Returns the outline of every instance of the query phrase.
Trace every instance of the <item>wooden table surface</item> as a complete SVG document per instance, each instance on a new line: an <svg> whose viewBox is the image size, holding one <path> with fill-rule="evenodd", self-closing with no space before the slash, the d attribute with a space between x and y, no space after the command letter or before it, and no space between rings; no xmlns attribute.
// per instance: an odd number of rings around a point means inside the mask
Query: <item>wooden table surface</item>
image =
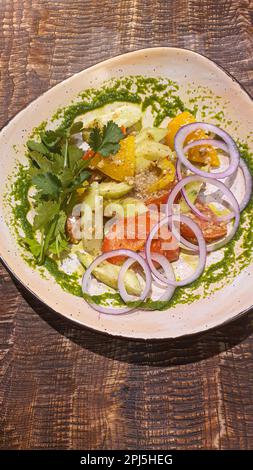
<svg viewBox="0 0 253 470"><path fill-rule="evenodd" d="M138 342L111 338L77 327L53 314L32 298L11 279L4 268L0 266L0 449L169 449L253 449L253 316L249 315L223 328L184 341ZM0 126L4 125L11 117L43 92L70 75L98 62L118 54L150 46L176 46L189 48L213 58L241 81L249 92L253 94L253 27L253 2L249 0L63 0L2 0L0 4L0 43L1 53Z"/></svg>

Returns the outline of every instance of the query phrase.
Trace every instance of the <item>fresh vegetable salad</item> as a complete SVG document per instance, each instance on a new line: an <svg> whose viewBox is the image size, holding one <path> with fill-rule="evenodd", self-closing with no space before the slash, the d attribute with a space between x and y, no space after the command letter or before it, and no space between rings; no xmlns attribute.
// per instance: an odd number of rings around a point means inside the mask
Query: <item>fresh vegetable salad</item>
<svg viewBox="0 0 253 470"><path fill-rule="evenodd" d="M27 165L20 166L9 197L15 200L12 222L25 260L45 275L51 274L65 291L84 298L95 310L105 314L122 314L132 312L136 309L167 309L179 303L192 302L213 292L234 278L252 260L252 160L246 144L238 142L238 136L226 132L226 120L220 122L216 116L209 120L208 110L201 110L201 103L190 99L185 103L181 100L179 86L167 79L136 77L126 77L121 80L112 80L99 89L86 90L69 107L59 110L50 122L41 124L26 143Z"/></svg>

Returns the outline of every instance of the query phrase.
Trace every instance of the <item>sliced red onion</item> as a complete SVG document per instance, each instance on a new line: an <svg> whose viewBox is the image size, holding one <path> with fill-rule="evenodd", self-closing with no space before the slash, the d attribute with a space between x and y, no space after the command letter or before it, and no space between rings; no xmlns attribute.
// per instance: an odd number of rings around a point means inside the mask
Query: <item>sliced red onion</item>
<svg viewBox="0 0 253 470"><path fill-rule="evenodd" d="M100 305L93 303L88 302L94 310L98 311L99 313L115 315L125 314L130 312L134 310L134 307L113 308L111 307L104 307Z"/></svg>
<svg viewBox="0 0 253 470"><path fill-rule="evenodd" d="M225 152L228 153L228 146L223 142L217 139L200 139L192 142L191 142L184 147L184 153L187 153L190 149L195 147L196 146L201 146L210 145L217 148L221 149Z"/></svg>
<svg viewBox="0 0 253 470"><path fill-rule="evenodd" d="M174 146L177 156L182 163L191 171L195 174L208 178L215 178L222 179L232 174L237 170L239 163L240 156L239 151L235 142L229 134L225 131L214 125L201 122L197 122L182 126L176 134L174 142ZM214 133L223 139L227 146L227 150L230 156L230 165L225 171L221 172L206 172L196 167L186 158L185 154L187 147L188 149L200 144L195 143L201 141L194 141L192 146L190 147L186 146L184 149L184 142L188 135L198 129L202 129L206 132L210 132ZM210 145L211 138L209 143Z"/></svg>
<svg viewBox="0 0 253 470"><path fill-rule="evenodd" d="M174 271L171 264L167 258L163 255L159 254L160 253L151 252L151 256L154 261L158 262L163 269L167 279L170 279L175 280L175 276ZM159 301L169 301L172 297L175 291L175 286L169 285L167 285L165 292L156 300ZM155 281L158 282L158 280L154 277Z"/></svg>
<svg viewBox="0 0 253 470"><path fill-rule="evenodd" d="M240 165L239 165L243 173L245 181L245 194L243 199L240 204L240 211L243 211L246 207L248 204L252 194L252 185L253 187L252 180L252 176L245 161L241 158L240 161Z"/></svg>
<svg viewBox="0 0 253 470"><path fill-rule="evenodd" d="M166 276L169 279L175 280L175 276L174 271L171 264L167 258L163 255L155 252L151 252L151 257L154 261L158 262L163 269ZM165 285L152 274L152 276L154 280L160 287L165 288L165 290L163 294L155 301L169 301L173 295L175 290L175 287L170 285ZM140 254L145 257L145 252L141 252Z"/></svg>
<svg viewBox="0 0 253 470"><path fill-rule="evenodd" d="M240 209L237 201L232 192L221 182L213 179L210 179L207 181L222 190L229 200L234 212L229 214L228 216L220 217L215 218L218 221L229 221L232 217L235 218L233 226L228 236L221 240L211 245L206 245L207 252L211 252L221 248L229 241L232 239L238 228L240 220ZM169 196L167 206L167 215L171 215L173 212L173 204L176 197L179 192L183 186L194 181L201 181L205 182L205 179L199 176L195 175L191 175L178 182L176 186L173 189ZM199 249L196 245L181 237L181 242L187 247L195 251ZM177 235L173 232L175 236Z"/></svg>
<svg viewBox="0 0 253 470"><path fill-rule="evenodd" d="M226 215L222 216L216 217L216 222L227 222L234 218L236 213L241 212L237 201L234 195L226 185L220 181L213 178L206 179L203 177L196 175L190 175L180 180L170 193L167 203L167 207L166 214L170 216L173 212L173 205L176 198L180 191L188 184L197 181L214 185L221 191L228 200L233 209L233 211ZM210 218L197 209L195 205L186 196L185 200L194 213L204 220L210 220Z"/></svg>
<svg viewBox="0 0 253 470"><path fill-rule="evenodd" d="M228 149L227 145L223 142L219 140L215 139L201 139L190 143L184 147L184 151L185 153L192 148L199 145L211 145L214 147L222 149L224 152L228 153ZM186 191L184 187L183 186L181 191L184 198L187 204L192 210L193 212L204 220L210 220L210 217L206 216L199 211L195 206L189 199ZM177 178L179 182L182 178L183 178L181 170L181 163L179 159L177 161L176 170ZM226 184L226 182L223 183Z"/></svg>
<svg viewBox="0 0 253 470"><path fill-rule="evenodd" d="M150 271L144 259L139 255L132 250L124 249L120 249L118 250L114 250L103 254L97 257L90 265L85 272L83 276L82 283L82 289L84 293L89 295L89 285L92 272L99 264L108 259L118 255L123 256L130 257L141 264L143 268L146 275L146 287L148 284L150 285L149 290L150 290L152 279L151 281L151 276ZM123 314L131 311L136 307L125 307L119 308L103 307L94 303L91 303L91 306L96 310L102 313L111 314Z"/></svg>
<svg viewBox="0 0 253 470"><path fill-rule="evenodd" d="M201 275L204 270L206 261L206 244L202 233L199 227L193 220L186 216L182 215L169 215L156 224L151 231L147 240L145 248L145 252L147 261L152 272L156 278L165 283L176 287L180 286L184 286L191 283L195 280ZM174 221L182 222L188 226L192 230L196 237L198 242L198 246L195 245L195 251L198 250L199 252L199 262L194 274L181 281L175 281L163 276L155 267L152 260L151 245L154 236L161 227L165 224L171 226ZM175 230L173 230L173 233L178 240L178 241L182 242L182 238L180 234Z"/></svg>
<svg viewBox="0 0 253 470"><path fill-rule="evenodd" d="M139 254L130 250L114 250L117 251L123 251L127 252L131 251L131 254L129 259L125 261L121 268L118 279L118 287L121 298L125 302L137 301L141 301L145 300L150 291L151 287L152 281L150 270L144 258ZM146 279L146 284L144 289L141 295L137 299L135 296L127 294L124 284L124 278L125 274L131 265L137 261L143 269Z"/></svg>

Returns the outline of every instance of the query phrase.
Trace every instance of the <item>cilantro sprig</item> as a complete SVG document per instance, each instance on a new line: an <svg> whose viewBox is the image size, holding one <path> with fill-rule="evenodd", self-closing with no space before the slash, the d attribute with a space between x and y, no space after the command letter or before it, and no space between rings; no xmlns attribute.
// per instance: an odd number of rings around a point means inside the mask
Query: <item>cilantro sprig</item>
<svg viewBox="0 0 253 470"><path fill-rule="evenodd" d="M124 135L121 129L117 124L110 120L106 125L104 125L102 129L98 126L95 126L92 130L89 137L89 144L91 148L94 152L106 157L112 154L116 154L120 148L119 144L120 140L124 137Z"/></svg>
<svg viewBox="0 0 253 470"><path fill-rule="evenodd" d="M90 160L82 160L83 151L75 145L72 139L73 135L82 131L83 125L81 122L77 122L67 129L59 129L55 131L45 131L40 134L40 141L29 140L27 143L28 153L30 160L30 165L29 172L31 180L37 191L34 200L35 215L33 223L34 231L39 231L41 235L39 243L36 237L32 238L23 238L22 242L32 253L38 264L43 264L47 255L51 254L60 257L61 253L67 249L68 245L68 241L65 231L65 227L69 209L70 200L74 191L82 186L84 181L88 180L91 174L87 169Z"/></svg>

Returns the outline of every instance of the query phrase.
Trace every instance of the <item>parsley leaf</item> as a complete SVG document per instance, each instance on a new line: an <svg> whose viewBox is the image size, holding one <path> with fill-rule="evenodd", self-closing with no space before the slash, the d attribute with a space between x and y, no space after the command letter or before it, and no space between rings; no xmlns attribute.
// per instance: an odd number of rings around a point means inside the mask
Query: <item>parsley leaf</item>
<svg viewBox="0 0 253 470"><path fill-rule="evenodd" d="M110 121L101 129L97 126L93 128L90 134L89 140L89 144L91 148L94 152L98 153L105 157L116 153L120 149L119 144L120 140L125 136L118 125L112 121Z"/></svg>
<svg viewBox="0 0 253 470"><path fill-rule="evenodd" d="M41 229L45 230L49 224L59 212L60 208L59 203L58 203L54 201L44 201L40 203L39 203L36 209L36 214L34 220L34 228L37 229Z"/></svg>
<svg viewBox="0 0 253 470"><path fill-rule="evenodd" d="M68 242L65 233L65 228L67 217L64 211L62 210L61 210L58 215L56 219L56 224L54 230L53 237L54 239L49 246L50 252L58 256L58 259L61 253L62 252L66 250L68 246Z"/></svg>
<svg viewBox="0 0 253 470"><path fill-rule="evenodd" d="M40 142L33 140L27 141L28 154L30 161L30 166L28 171L32 184L36 187L37 191L33 199L33 206L36 212L33 222L34 231L40 231L40 241L38 242L36 238L24 238L22 242L32 253L38 264L42 265L45 261L46 256L54 255L59 257L62 252L68 250L68 240L65 231L66 222L69 209L73 203L77 194L75 190L81 187L85 181L89 179L91 173L85 169L89 166L89 160L83 160L83 151L76 145L73 136L83 130L83 122L76 122L66 129L60 128L41 132L40 137Z"/></svg>
<svg viewBox="0 0 253 470"><path fill-rule="evenodd" d="M38 241L34 238L31 238L25 237L21 239L22 245L23 245L29 248L30 251L36 259L39 255L41 250L41 247Z"/></svg>
<svg viewBox="0 0 253 470"><path fill-rule="evenodd" d="M32 183L35 185L39 192L40 196L47 196L50 198L56 199L58 198L60 193L61 187L62 186L60 180L53 174L49 172L45 172L47 173L41 173L36 175L32 177Z"/></svg>
<svg viewBox="0 0 253 470"><path fill-rule="evenodd" d="M27 142L27 146L29 150L38 152L44 155L48 155L49 153L48 149L47 148L42 142L38 142L33 140L28 140Z"/></svg>
<svg viewBox="0 0 253 470"><path fill-rule="evenodd" d="M68 147L68 151L69 165L71 169L73 168L77 161L81 160L84 153L85 152L81 149L73 145L69 145Z"/></svg>
<svg viewBox="0 0 253 470"><path fill-rule="evenodd" d="M82 131L83 129L83 122L79 121L78 122L74 122L72 126L70 127L69 132L70 135L73 135Z"/></svg>
<svg viewBox="0 0 253 470"><path fill-rule="evenodd" d="M49 130L41 134L41 139L43 144L50 150L54 150L61 141L64 135L62 130L55 131Z"/></svg>
<svg viewBox="0 0 253 470"><path fill-rule="evenodd" d="M67 192L72 192L76 189L80 188L81 185L82 187L83 182L87 180L90 176L90 172L86 170L84 170L80 172L80 173L75 179L71 185L71 186L66 189Z"/></svg>
<svg viewBox="0 0 253 470"><path fill-rule="evenodd" d="M52 162L44 155L43 154L36 151L31 151L29 155L35 167L46 172L52 170Z"/></svg>

